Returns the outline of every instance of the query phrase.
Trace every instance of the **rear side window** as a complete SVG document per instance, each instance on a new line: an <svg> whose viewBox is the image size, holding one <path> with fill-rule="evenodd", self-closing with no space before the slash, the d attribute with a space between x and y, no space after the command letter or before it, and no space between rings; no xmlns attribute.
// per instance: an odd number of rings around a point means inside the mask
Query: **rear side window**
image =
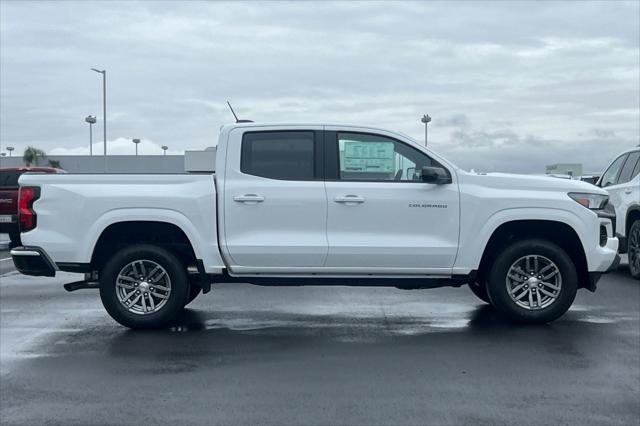
<svg viewBox="0 0 640 426"><path fill-rule="evenodd" d="M314 131L290 131L276 132L250 132L243 135L241 151L241 171L246 174L280 180L314 180L315 151L314 146Z"/></svg>
<svg viewBox="0 0 640 426"><path fill-rule="evenodd" d="M640 151L636 151L629 154L629 155L620 173L618 181L619 184L625 183L630 181L634 177L633 172L636 167L638 160L640 156Z"/></svg>
<svg viewBox="0 0 640 426"><path fill-rule="evenodd" d="M0 187L18 187L18 181L19 177L22 173L15 171L0 171Z"/></svg>

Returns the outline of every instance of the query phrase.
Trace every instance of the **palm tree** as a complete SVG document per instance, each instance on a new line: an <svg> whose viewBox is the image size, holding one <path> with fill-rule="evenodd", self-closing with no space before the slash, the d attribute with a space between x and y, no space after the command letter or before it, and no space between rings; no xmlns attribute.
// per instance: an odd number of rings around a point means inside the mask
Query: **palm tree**
<svg viewBox="0 0 640 426"><path fill-rule="evenodd" d="M49 167L60 169L62 168L61 164L59 160L48 160L49 164Z"/></svg>
<svg viewBox="0 0 640 426"><path fill-rule="evenodd" d="M28 146L25 150L23 156L23 160L26 166L30 166L33 164L37 166L38 164L38 157L43 157L46 155L44 151L34 147Z"/></svg>

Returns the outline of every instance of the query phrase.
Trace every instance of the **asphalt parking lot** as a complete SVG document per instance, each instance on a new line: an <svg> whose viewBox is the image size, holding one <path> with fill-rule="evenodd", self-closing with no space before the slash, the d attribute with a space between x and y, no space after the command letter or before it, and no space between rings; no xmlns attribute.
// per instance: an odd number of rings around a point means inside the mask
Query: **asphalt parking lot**
<svg viewBox="0 0 640 426"><path fill-rule="evenodd" d="M0 420L2 424L498 424L640 424L640 283L628 277L624 264L619 271L603 277L595 294L581 290L572 310L556 323L544 326L522 326L509 323L476 299L467 288L407 291L388 288L306 287L270 288L239 284L223 285L194 301L176 326L166 330L143 332L126 330L106 316L96 291L84 290L67 294L60 284L76 277L66 273L53 279L21 276L13 270L11 261L0 261ZM3 250L0 259L9 257Z"/></svg>

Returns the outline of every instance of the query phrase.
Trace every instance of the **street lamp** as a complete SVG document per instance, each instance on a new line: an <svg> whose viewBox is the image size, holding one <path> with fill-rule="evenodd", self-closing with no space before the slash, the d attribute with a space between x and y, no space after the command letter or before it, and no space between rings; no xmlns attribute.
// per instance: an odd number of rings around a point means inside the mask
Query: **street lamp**
<svg viewBox="0 0 640 426"><path fill-rule="evenodd" d="M135 155L138 156L138 144L142 141L139 139L135 138L131 140L135 145Z"/></svg>
<svg viewBox="0 0 640 426"><path fill-rule="evenodd" d="M422 116L421 122L425 124L425 146L427 146L428 136L428 123L431 121L431 117L427 114Z"/></svg>
<svg viewBox="0 0 640 426"><path fill-rule="evenodd" d="M163 151L163 156L166 156L166 152L168 148L168 146L165 145L161 146L161 147Z"/></svg>
<svg viewBox="0 0 640 426"><path fill-rule="evenodd" d="M9 153L9 157L13 156L12 155L12 151L14 150L14 147L10 146L7 146L9 147L6 147L6 149Z"/></svg>
<svg viewBox="0 0 640 426"><path fill-rule="evenodd" d="M85 123L86 121L89 125L90 131L90 142L89 146L90 150L90 156L92 156L92 127L96 122L96 117L90 115L85 118Z"/></svg>
<svg viewBox="0 0 640 426"><path fill-rule="evenodd" d="M91 70L96 72L102 74L103 80L103 138L104 148L103 146L104 154L104 173L108 172L107 171L107 141L106 118L106 70L99 70L95 68L91 68Z"/></svg>

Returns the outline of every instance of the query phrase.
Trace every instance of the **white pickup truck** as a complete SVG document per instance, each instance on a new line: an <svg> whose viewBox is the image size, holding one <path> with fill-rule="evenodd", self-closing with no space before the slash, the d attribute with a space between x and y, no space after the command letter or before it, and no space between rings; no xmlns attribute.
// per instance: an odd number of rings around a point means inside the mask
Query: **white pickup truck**
<svg viewBox="0 0 640 426"><path fill-rule="evenodd" d="M104 307L118 323L134 328L166 326L200 291L205 293L218 283L242 282L263 285L343 285L388 286L410 289L468 285L477 296L518 322L549 322L566 313L580 287L595 291L597 279L617 261L618 240L614 235L615 216L604 190L583 182L545 177L466 172L404 135L379 129L351 126L238 123L221 128L214 174L109 174L23 175L20 179L19 219L23 246L11 250L16 269L28 275L54 276L56 271L85 272L85 280L64 285L69 290L98 287Z"/></svg>

